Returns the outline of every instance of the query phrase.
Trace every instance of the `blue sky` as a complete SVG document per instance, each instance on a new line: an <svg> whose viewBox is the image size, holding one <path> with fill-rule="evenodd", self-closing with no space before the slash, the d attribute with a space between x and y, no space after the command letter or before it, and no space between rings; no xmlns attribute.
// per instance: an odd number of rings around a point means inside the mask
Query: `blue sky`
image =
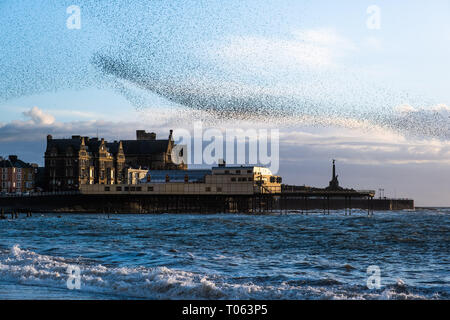
<svg viewBox="0 0 450 320"><path fill-rule="evenodd" d="M96 134L97 130L107 138L132 137L136 126L165 133L169 127L192 127L191 122L199 117L187 100L207 105L210 101L221 111L226 110L228 93L238 103L250 95L266 109L268 104L272 110L293 108L296 116L292 121L274 115L265 122L282 130L282 174L300 165L290 183L321 185L328 184L328 165L331 158L338 158L347 172L347 184L392 189L391 195L403 193L427 205L449 205L450 151L449 143L450 69L450 3L446 1L323 1L143 1L17 1L0 1L0 154L21 153L26 160L42 163L43 138L47 132L67 136L74 134ZM105 70L95 63L99 57L139 70L139 76L128 76L116 68ZM68 30L66 7L79 4L81 11L81 30ZM377 5L381 11L381 27L378 31L367 28L367 7ZM352 172L378 172L371 180L359 174L350 176ZM45 115L31 119L29 112L35 106ZM405 182L405 177L420 177L420 185ZM224 119L210 125L224 128ZM25 136L16 133L24 128L30 133ZM424 189L437 191L424 197ZM295 133L300 137L291 141L289 136ZM298 116L308 116L308 121L298 120ZM287 97L290 105L283 104Z"/></svg>

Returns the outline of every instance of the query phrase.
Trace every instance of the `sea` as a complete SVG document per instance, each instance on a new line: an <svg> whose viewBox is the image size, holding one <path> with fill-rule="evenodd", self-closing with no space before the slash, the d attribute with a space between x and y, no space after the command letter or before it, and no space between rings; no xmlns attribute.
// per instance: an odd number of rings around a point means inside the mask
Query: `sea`
<svg viewBox="0 0 450 320"><path fill-rule="evenodd" d="M349 216L343 211L334 211L327 215L320 211L274 213L263 215L223 214L49 214L34 214L29 218L23 214L17 219L0 220L0 299L278 299L450 299L450 208L426 208L413 211L375 211L373 216L367 216L367 212L355 210Z"/></svg>

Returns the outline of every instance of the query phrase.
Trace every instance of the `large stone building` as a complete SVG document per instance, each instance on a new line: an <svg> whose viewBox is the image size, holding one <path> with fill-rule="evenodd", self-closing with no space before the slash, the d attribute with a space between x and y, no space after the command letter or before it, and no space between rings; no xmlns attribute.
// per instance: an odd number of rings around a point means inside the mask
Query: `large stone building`
<svg viewBox="0 0 450 320"><path fill-rule="evenodd" d="M126 160L126 166L130 168L137 168L159 170L183 170L187 169L187 164L175 164L172 158L172 151L175 146L172 135L174 130L170 130L169 139L156 139L156 134L152 132L148 133L142 130L136 130L136 140L122 140L123 148ZM184 149L180 149L181 154Z"/></svg>
<svg viewBox="0 0 450 320"><path fill-rule="evenodd" d="M34 190L35 186L35 178L37 170L37 164L32 164L26 163L14 155L10 155L7 159L0 158L0 192L5 193L19 193L30 192Z"/></svg>
<svg viewBox="0 0 450 320"><path fill-rule="evenodd" d="M187 169L185 164L178 165L173 162L171 156L172 150L175 146L172 136L172 129L168 139L163 140L156 140L156 134L137 130L137 140L128 140L108 142L103 139L74 136L68 139L55 139L49 134L47 138L47 148L45 154L45 178L48 191L67 191L80 189L80 185L95 184L107 185L124 183L127 179L127 168L156 169Z"/></svg>

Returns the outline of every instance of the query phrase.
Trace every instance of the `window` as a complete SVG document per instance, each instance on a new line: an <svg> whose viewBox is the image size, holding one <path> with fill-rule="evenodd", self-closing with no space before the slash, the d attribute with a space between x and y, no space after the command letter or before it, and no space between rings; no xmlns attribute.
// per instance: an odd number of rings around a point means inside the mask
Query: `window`
<svg viewBox="0 0 450 320"><path fill-rule="evenodd" d="M124 191L129 191L129 187L124 187Z"/></svg>
<svg viewBox="0 0 450 320"><path fill-rule="evenodd" d="M116 187L116 191L122 191L122 187Z"/></svg>
<svg viewBox="0 0 450 320"><path fill-rule="evenodd" d="M229 170L225 170L225 174L229 174L230 173Z"/></svg>
<svg viewBox="0 0 450 320"><path fill-rule="evenodd" d="M130 191L136 191L136 187L130 187Z"/></svg>
<svg viewBox="0 0 450 320"><path fill-rule="evenodd" d="M154 187L153 186L149 186L147 190L151 192L153 192L154 191Z"/></svg>
<svg viewBox="0 0 450 320"><path fill-rule="evenodd" d="M252 170L246 170L248 171L246 172L251 174L252 172Z"/></svg>
<svg viewBox="0 0 450 320"><path fill-rule="evenodd" d="M108 192L110 191L110 187L105 187L105 191L109 191Z"/></svg>
<svg viewBox="0 0 450 320"><path fill-rule="evenodd" d="M205 191L207 192L211 192L211 187L205 187Z"/></svg>
<svg viewBox="0 0 450 320"><path fill-rule="evenodd" d="M236 174L241 174L241 170L236 170Z"/></svg>
<svg viewBox="0 0 450 320"><path fill-rule="evenodd" d="M222 187L217 187L216 191L217 189L217 192L222 192Z"/></svg>
<svg viewBox="0 0 450 320"><path fill-rule="evenodd" d="M232 177L234 178L231 178L231 181L234 182L236 181L236 178Z"/></svg>
<svg viewBox="0 0 450 320"><path fill-rule="evenodd" d="M136 187L136 191L140 192L141 190L142 192L142 187Z"/></svg>

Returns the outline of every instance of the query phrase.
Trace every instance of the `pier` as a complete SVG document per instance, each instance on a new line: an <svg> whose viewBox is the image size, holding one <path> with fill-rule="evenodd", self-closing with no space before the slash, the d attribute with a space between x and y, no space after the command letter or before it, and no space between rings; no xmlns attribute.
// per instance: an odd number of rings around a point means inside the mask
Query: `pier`
<svg viewBox="0 0 450 320"><path fill-rule="evenodd" d="M354 209L366 210L370 216L376 210L395 210L414 209L414 201L409 199L374 199L373 193L357 191L325 191L285 191L274 193L235 194L150 194L146 193L110 194L84 194L80 192L65 192L33 194L25 196L0 197L0 208L6 217L6 212L52 212L107 213L240 213L261 214L275 212L299 211L306 214L311 210L320 211L327 215L333 210L344 210L345 214L351 215Z"/></svg>

